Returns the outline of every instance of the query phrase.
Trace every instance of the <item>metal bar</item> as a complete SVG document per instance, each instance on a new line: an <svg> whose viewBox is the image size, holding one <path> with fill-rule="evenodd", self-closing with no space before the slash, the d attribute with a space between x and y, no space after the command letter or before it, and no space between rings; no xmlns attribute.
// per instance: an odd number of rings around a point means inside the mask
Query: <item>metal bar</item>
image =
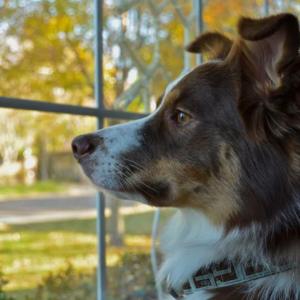
<svg viewBox="0 0 300 300"><path fill-rule="evenodd" d="M100 112L100 116L101 114L103 118L120 119L127 120L134 119L138 119L147 116L147 114L137 113L126 112L120 111L108 110L104 110Z"/></svg>
<svg viewBox="0 0 300 300"><path fill-rule="evenodd" d="M204 30L203 13L203 1L201 0L195 0L196 10L196 22L197 34L201 34Z"/></svg>
<svg viewBox="0 0 300 300"><path fill-rule="evenodd" d="M270 5L269 0L265 0L264 3L264 15L267 16L269 15L270 11Z"/></svg>
<svg viewBox="0 0 300 300"><path fill-rule="evenodd" d="M105 212L105 199L103 193L97 193L96 198L97 220L96 225L98 241L97 252L98 259L97 272L97 300L106 300L106 248L105 235L106 231Z"/></svg>
<svg viewBox="0 0 300 300"><path fill-rule="evenodd" d="M44 112L57 113L63 113L80 115L97 116L99 113L97 109L93 108L64 104L52 103L41 101L29 100L25 99L21 99L6 97L0 97L0 107L17 109L32 110Z"/></svg>
<svg viewBox="0 0 300 300"><path fill-rule="evenodd" d="M194 0L195 15L196 21L196 35L200 35L204 31L203 12L203 1L201 0ZM201 64L203 62L202 55L198 54L196 60L197 64Z"/></svg>
<svg viewBox="0 0 300 300"><path fill-rule="evenodd" d="M103 27L102 23L103 17L103 5L102 0L94 0L94 9L95 13L94 17L95 47L95 96L97 108L100 112L104 112L103 93L103 61L102 57L103 53L103 40L102 33ZM98 251L97 281L97 300L106 300L106 242L105 238L106 232L105 225L105 199L103 194L99 193L98 192L96 201L97 205L97 223ZM103 128L103 116L98 115L98 129Z"/></svg>
<svg viewBox="0 0 300 300"><path fill-rule="evenodd" d="M154 214L152 228L152 234L151 241L152 239L151 250L151 261L153 273L155 277L155 283L157 292L158 300L162 300L164 299L163 294L163 289L161 283L157 281L158 271L158 265L156 245L157 243L159 226L160 218L160 209L158 208L155 212Z"/></svg>
<svg viewBox="0 0 300 300"><path fill-rule="evenodd" d="M0 97L0 107L5 108L19 109L51 113L61 113L75 115L91 116L96 117L118 119L137 119L146 116L146 114L133 113L124 111L112 110L105 110L102 105L101 109L97 107L93 108L93 107L78 106L66 104L52 103L48 102L31 100L6 97Z"/></svg>

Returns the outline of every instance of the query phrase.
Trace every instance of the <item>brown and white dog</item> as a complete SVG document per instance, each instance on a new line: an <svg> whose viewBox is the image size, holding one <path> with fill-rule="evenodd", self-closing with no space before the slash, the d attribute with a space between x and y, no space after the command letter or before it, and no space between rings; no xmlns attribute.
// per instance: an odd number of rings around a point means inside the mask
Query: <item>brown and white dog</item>
<svg viewBox="0 0 300 300"><path fill-rule="evenodd" d="M280 14L261 19L241 18L238 25L239 37L233 41L218 33L206 33L195 40L187 49L192 52L200 52L209 56L212 60L197 67L168 86L161 104L156 111L145 118L122 125L115 126L75 138L72 145L74 154L87 175L97 187L107 192L115 194L123 198L135 199L157 207L175 207L179 210L167 227L162 240L162 249L165 258L159 274L160 279L176 290L180 290L183 284L200 268L225 260L235 261L257 265L294 265L291 269L270 276L223 288L206 288L187 296L183 299L267 299L300 299L300 269L298 265L300 253L300 62L299 53L300 39L298 19L291 14Z"/></svg>

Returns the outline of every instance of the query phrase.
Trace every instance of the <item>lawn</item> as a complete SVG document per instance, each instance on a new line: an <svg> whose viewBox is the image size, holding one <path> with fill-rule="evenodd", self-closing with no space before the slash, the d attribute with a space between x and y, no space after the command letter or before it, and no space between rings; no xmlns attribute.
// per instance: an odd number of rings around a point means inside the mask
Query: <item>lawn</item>
<svg viewBox="0 0 300 300"><path fill-rule="evenodd" d="M2 270L9 282L5 289L18 298L24 300L23 295L28 292L30 295L46 275L50 272L54 273L70 264L77 270L86 274L91 274L91 280L94 280L93 273L97 262L96 247L97 241L95 231L96 222L95 219L86 219L82 220L74 220L23 225L16 225L4 228L0 232L0 265ZM116 266L120 267L123 262L124 254L127 262L135 258L135 263L129 263L129 272L134 271L135 266L138 262L139 256L144 260L145 256L148 257L151 243L150 237L153 214L153 212L147 212L125 216L125 245L121 248L108 247L107 251L108 277L115 276L119 276ZM162 214L162 224L169 216L171 211L164 211ZM134 274L128 274L127 277L134 276Z"/></svg>
<svg viewBox="0 0 300 300"><path fill-rule="evenodd" d="M45 181L37 181L31 185L27 185L22 183L11 185L0 185L0 201L18 197L22 196L22 198L27 197L35 196L43 194L58 193L62 192L66 193L69 190L73 188L74 184L49 180Z"/></svg>

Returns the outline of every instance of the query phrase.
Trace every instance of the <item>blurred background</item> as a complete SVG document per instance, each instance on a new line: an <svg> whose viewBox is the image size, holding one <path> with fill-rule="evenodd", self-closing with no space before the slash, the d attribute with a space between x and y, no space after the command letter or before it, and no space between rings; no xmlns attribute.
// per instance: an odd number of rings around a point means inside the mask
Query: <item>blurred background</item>
<svg viewBox="0 0 300 300"><path fill-rule="evenodd" d="M82 174L70 153L70 141L76 135L95 130L98 120L94 117L47 113L2 108L0 99L0 300L7 300L60 300L64 299L85 300L96 299L96 282L97 248L95 191ZM95 107L94 90L95 59L94 54L95 33L94 22L94 4L92 0L0 0L0 96ZM167 84L184 70L196 64L195 56L184 53L184 46L196 36L197 23L194 0L103 0L103 74L104 104L106 109L139 113L149 113L155 109L157 99L162 93ZM106 217L107 221L107 262L108 300L156 299L154 284L150 261L151 229L154 210L143 205L111 199L107 199ZM260 16L274 12L287 11L300 14L300 0L276 0L267 2L262 0L203 0L203 29L224 31L230 36L235 35L235 25L239 15ZM161 226L168 219L173 211L163 210L161 217ZM127 120L105 119L104 127Z"/></svg>

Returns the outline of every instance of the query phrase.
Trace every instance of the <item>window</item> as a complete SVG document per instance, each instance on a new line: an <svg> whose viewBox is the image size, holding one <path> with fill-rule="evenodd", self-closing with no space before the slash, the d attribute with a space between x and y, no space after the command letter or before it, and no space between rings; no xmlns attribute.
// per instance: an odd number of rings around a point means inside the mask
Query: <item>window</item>
<svg viewBox="0 0 300 300"><path fill-rule="evenodd" d="M153 110L166 85L184 70L190 68L196 64L195 56L184 52L184 47L201 29L225 30L230 36L233 25L239 14L260 15L281 10L298 11L300 6L294 1L222 1L216 0L206 1L204 6L201 0L150 0L146 1L88 0L24 0L0 1L0 70L1 76L0 101L0 267L10 281L8 287L14 296L47 292L52 293L62 288L71 292L78 291L78 299L109 299L120 299L120 295L142 299L155 296L155 287L149 255L151 244L151 226L154 210L130 202L125 205L115 199L106 199L106 206L103 197L90 189L72 159L69 146L71 138L78 134L121 122L142 117ZM169 210L161 213L162 222L169 217ZM41 287L37 289L41 276L46 276ZM62 285L64 277L69 284ZM14 203L11 197L18 198ZM37 200L35 193L42 199Z"/></svg>

